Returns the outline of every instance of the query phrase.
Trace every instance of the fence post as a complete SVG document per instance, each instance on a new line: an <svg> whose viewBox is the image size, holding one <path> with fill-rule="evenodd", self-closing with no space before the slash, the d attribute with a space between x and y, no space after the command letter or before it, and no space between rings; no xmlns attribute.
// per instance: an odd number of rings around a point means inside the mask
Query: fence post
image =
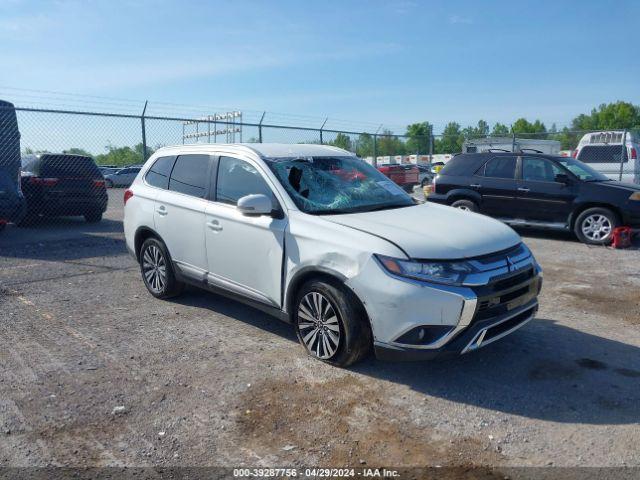
<svg viewBox="0 0 640 480"><path fill-rule="evenodd" d="M260 120L258 128L259 128L259 143L261 143L263 142L262 129L263 120L265 116L266 112L264 110Z"/></svg>
<svg viewBox="0 0 640 480"><path fill-rule="evenodd" d="M433 163L433 149L434 145L433 138L433 125L430 125L429 145L429 164Z"/></svg>
<svg viewBox="0 0 640 480"><path fill-rule="evenodd" d="M146 129L145 120L145 115L148 102L149 101L145 101L145 102L141 117L142 140L142 163L146 162L147 158L146 159L147 153Z"/></svg>
<svg viewBox="0 0 640 480"><path fill-rule="evenodd" d="M512 152L515 152L516 140L516 136L515 131L512 135Z"/></svg>
<svg viewBox="0 0 640 480"><path fill-rule="evenodd" d="M627 157L627 153L626 140L627 130L625 129L623 133L622 140L621 158L620 163L619 181L622 181L624 162L626 155Z"/></svg>
<svg viewBox="0 0 640 480"><path fill-rule="evenodd" d="M376 167L377 167L377 133L373 135L373 166Z"/></svg>
<svg viewBox="0 0 640 480"><path fill-rule="evenodd" d="M323 130L325 125L326 125L328 118L327 116L324 121L319 131L320 135L320 144L324 144L323 139Z"/></svg>

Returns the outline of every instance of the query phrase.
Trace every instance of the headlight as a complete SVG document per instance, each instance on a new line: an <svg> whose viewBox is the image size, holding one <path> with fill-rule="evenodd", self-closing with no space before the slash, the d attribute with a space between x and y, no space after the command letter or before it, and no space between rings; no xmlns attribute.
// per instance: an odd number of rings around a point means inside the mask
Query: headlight
<svg viewBox="0 0 640 480"><path fill-rule="evenodd" d="M640 192L634 192L629 198L629 200L640 201Z"/></svg>
<svg viewBox="0 0 640 480"><path fill-rule="evenodd" d="M420 262L409 260L405 260L379 255L374 255L378 260L385 270L392 274L418 280L442 284L453 285L460 285L463 281L466 275L473 272L473 267L466 262Z"/></svg>

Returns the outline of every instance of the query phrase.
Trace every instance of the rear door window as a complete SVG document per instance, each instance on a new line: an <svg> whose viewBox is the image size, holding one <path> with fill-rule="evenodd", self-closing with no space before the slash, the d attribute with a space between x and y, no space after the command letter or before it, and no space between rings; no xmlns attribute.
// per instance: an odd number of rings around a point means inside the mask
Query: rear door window
<svg viewBox="0 0 640 480"><path fill-rule="evenodd" d="M481 170L480 174L486 177L509 179L515 179L516 163L516 156L502 156L500 157L496 157L488 161Z"/></svg>
<svg viewBox="0 0 640 480"><path fill-rule="evenodd" d="M169 156L165 157L161 157L156 160L146 175L146 180L149 185L159 188L166 189L168 188L170 175L175 161L175 156Z"/></svg>
<svg viewBox="0 0 640 480"><path fill-rule="evenodd" d="M200 198L204 198L206 192L210 155L194 154L191 155L182 155L177 157L169 181L169 190Z"/></svg>

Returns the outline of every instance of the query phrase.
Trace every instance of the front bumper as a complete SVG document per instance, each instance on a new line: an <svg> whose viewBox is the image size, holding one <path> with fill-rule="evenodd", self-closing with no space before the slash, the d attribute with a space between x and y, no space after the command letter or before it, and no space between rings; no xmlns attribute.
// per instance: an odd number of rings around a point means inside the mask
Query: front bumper
<svg viewBox="0 0 640 480"><path fill-rule="evenodd" d="M435 349L421 349L409 347L403 347L391 345L380 342L374 342L374 348L375 354L378 359L386 361L417 361L449 358L473 351L485 346L515 331L533 319L538 309L537 298L512 312L497 317L484 320L475 321L458 335L442 347Z"/></svg>
<svg viewBox="0 0 640 480"><path fill-rule="evenodd" d="M509 250L473 260L479 274L467 278L469 284L465 286L449 286L417 281L395 276L387 272L374 259L357 277L350 279L347 283L362 301L369 317L373 333L377 358L398 360L427 359L472 351L514 331L532 318L537 310L537 297L542 287L542 271L526 247L519 245Z"/></svg>

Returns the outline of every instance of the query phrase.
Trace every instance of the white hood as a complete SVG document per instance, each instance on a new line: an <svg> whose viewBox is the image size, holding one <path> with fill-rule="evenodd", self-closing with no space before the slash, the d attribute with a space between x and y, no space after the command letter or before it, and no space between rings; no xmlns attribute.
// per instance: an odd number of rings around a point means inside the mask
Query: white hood
<svg viewBox="0 0 640 480"><path fill-rule="evenodd" d="M503 223L486 216L432 203L426 203L417 206L372 212L322 216L325 220L369 233L388 240L400 247L412 258L421 259L459 259L479 256L507 249L521 242L519 235Z"/></svg>

